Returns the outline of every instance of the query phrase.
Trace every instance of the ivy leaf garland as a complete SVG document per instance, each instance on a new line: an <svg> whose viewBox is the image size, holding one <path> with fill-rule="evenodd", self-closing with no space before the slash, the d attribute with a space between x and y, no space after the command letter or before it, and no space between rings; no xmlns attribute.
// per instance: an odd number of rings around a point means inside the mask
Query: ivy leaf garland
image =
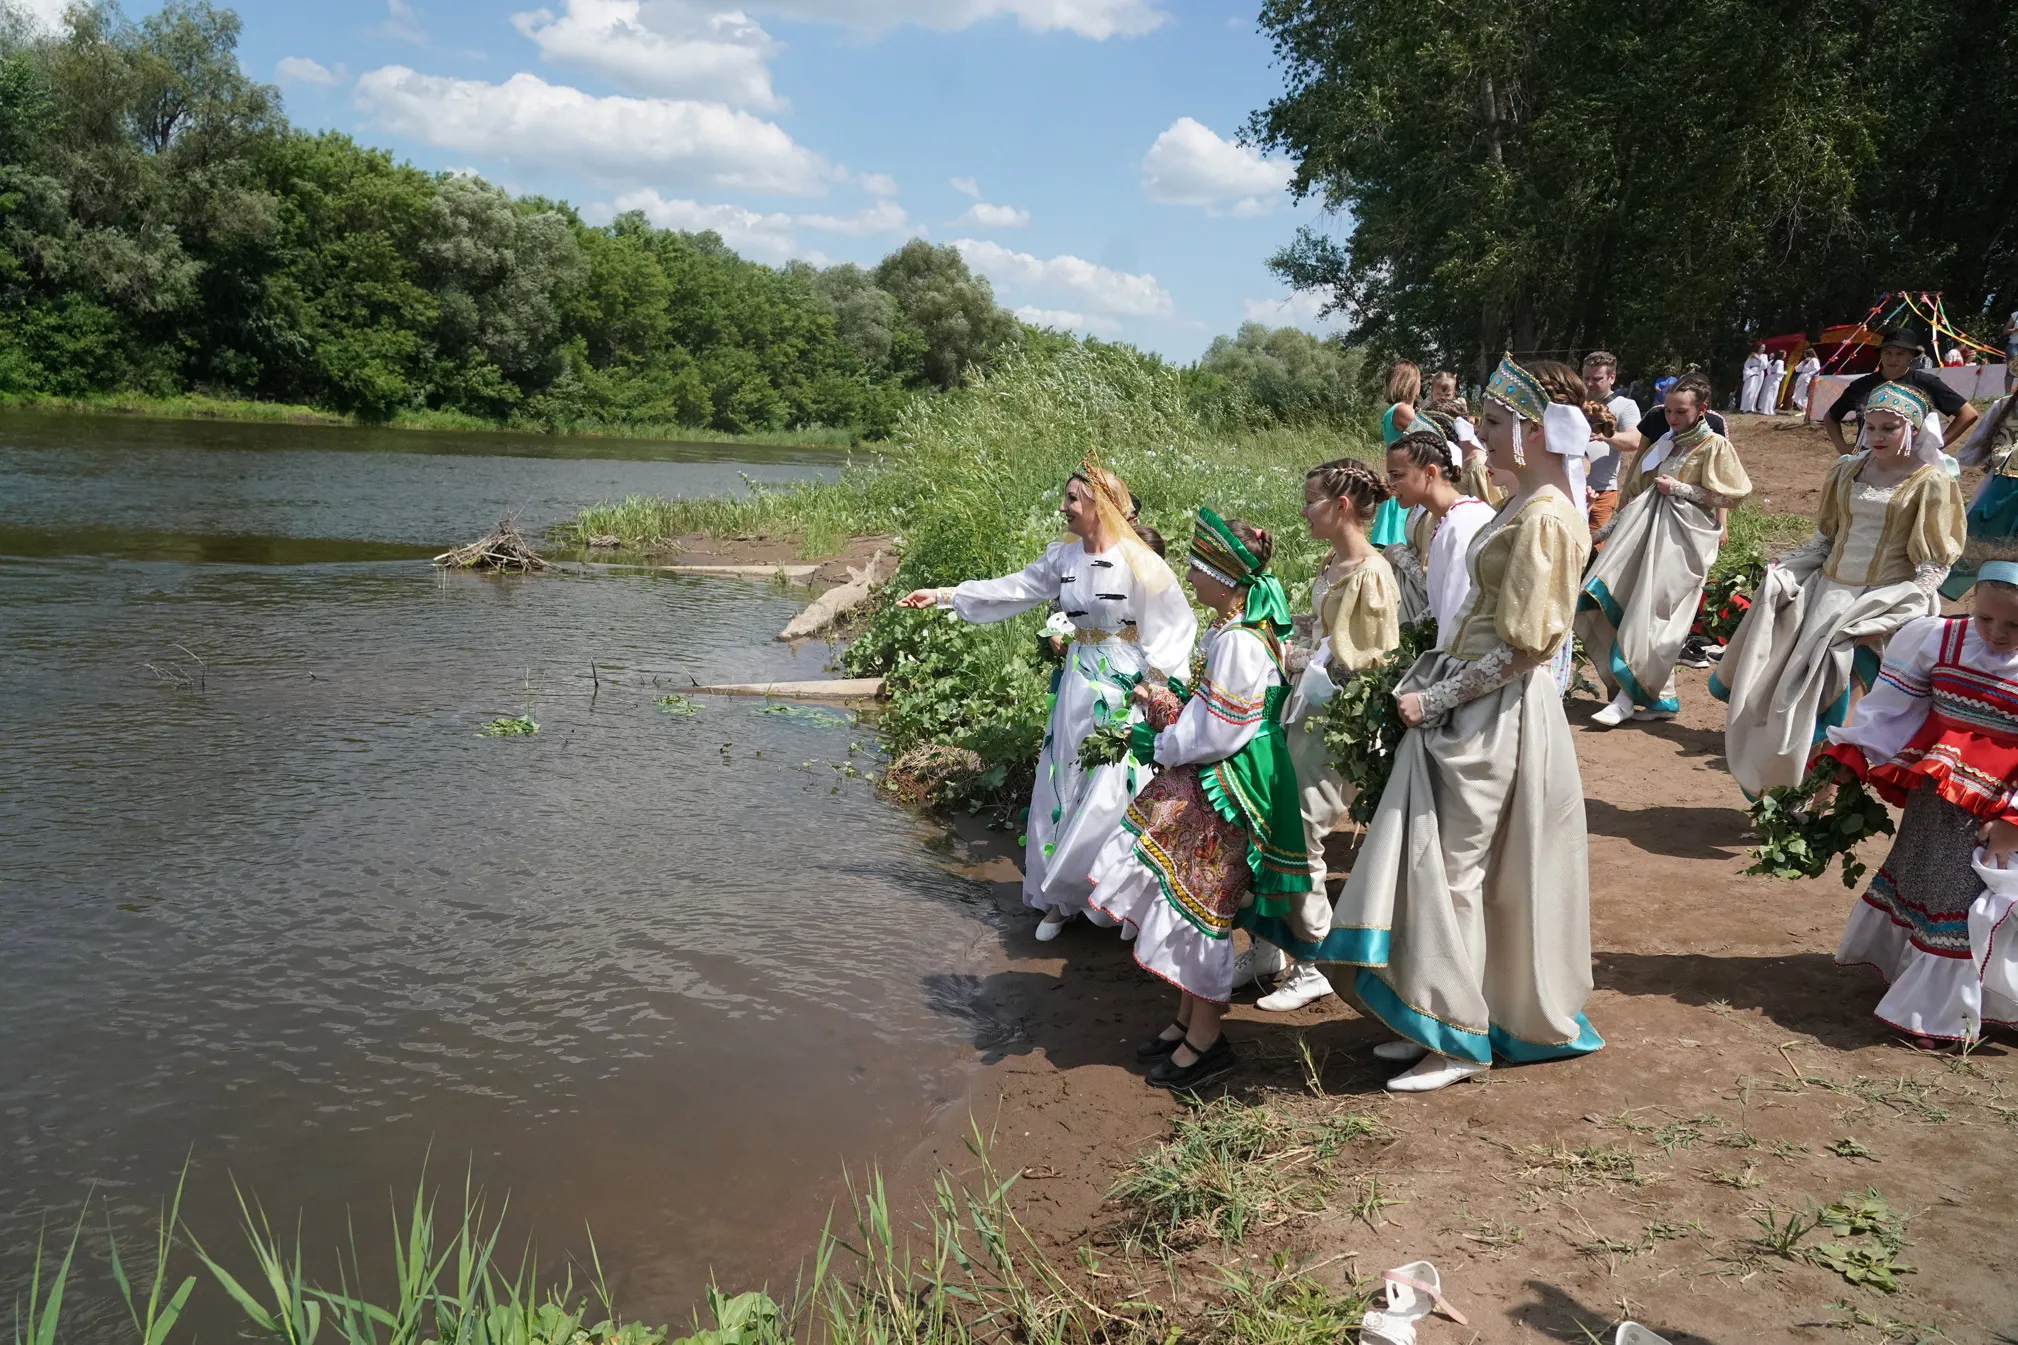
<svg viewBox="0 0 2018 1345"><path fill-rule="evenodd" d="M1124 722L1112 727L1095 727L1082 741L1078 755L1078 764L1082 770L1090 771L1102 766L1118 764L1128 759L1130 743L1130 725Z"/></svg>
<svg viewBox="0 0 2018 1345"><path fill-rule="evenodd" d="M1866 790L1861 780L1854 777L1840 784L1830 807L1816 812L1809 806L1823 784L1837 777L1838 763L1831 757L1819 757L1800 786L1769 788L1747 811L1761 842L1751 853L1755 861L1744 873L1785 878L1812 878L1820 876L1839 855L1843 886L1852 889L1868 868L1853 855L1856 845L1870 835L1893 835L1896 829L1883 802Z"/></svg>
<svg viewBox="0 0 2018 1345"><path fill-rule="evenodd" d="M1394 688L1421 654L1435 645L1436 627L1432 619L1402 625L1399 644L1379 664L1347 679L1336 695L1324 706L1320 723L1327 752L1338 774L1359 789L1348 811L1353 822L1369 823L1390 775L1395 751L1406 729L1396 708Z"/></svg>

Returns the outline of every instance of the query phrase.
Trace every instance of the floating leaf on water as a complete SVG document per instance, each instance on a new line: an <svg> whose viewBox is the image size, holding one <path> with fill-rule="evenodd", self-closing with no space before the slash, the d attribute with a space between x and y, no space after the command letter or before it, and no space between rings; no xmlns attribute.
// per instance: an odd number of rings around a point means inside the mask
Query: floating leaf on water
<svg viewBox="0 0 2018 1345"><path fill-rule="evenodd" d="M692 717L698 714L700 708L699 704L676 693L660 696L654 703L664 712L683 717Z"/></svg>
<svg viewBox="0 0 2018 1345"><path fill-rule="evenodd" d="M539 731L539 724L526 714L517 716L493 718L479 732L479 736L493 737L514 736L527 736L535 734Z"/></svg>
<svg viewBox="0 0 2018 1345"><path fill-rule="evenodd" d="M758 714L778 716L805 723L828 727L840 727L852 725L853 720L848 716L820 708L779 702L767 705L754 712Z"/></svg>

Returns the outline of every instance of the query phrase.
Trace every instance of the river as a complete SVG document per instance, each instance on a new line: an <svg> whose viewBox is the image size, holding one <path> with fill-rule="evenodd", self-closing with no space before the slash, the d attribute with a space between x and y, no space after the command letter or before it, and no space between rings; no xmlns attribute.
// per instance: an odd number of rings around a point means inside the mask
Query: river
<svg viewBox="0 0 2018 1345"><path fill-rule="evenodd" d="M330 1277L348 1211L369 1243L383 1229L388 1191L410 1195L424 1168L458 1195L465 1172L511 1209L510 1246L531 1235L548 1265L594 1241L626 1313L681 1325L712 1270L725 1286L787 1285L849 1167L899 1162L931 1124L964 1105L971 1028L944 991L996 954L991 903L938 856L935 833L872 793L873 733L833 712L778 714L752 702L708 701L692 718L662 711L656 698L699 681L823 676L826 645L791 650L770 639L805 599L771 584L585 567L521 579L438 573L425 559L515 512L530 535L587 502L637 492L699 494L837 471L835 452L0 414L0 1043L0 1299L23 1284L42 1223L62 1238L90 1190L137 1236L188 1160L187 1220L208 1246L233 1244L233 1179L285 1230L301 1215L311 1268ZM87 1265L68 1339L119 1339L103 1266ZM528 710L541 726L532 738L481 738L487 720ZM215 1285L203 1284L201 1322L228 1325ZM93 1210L85 1253L101 1260L104 1211Z"/></svg>

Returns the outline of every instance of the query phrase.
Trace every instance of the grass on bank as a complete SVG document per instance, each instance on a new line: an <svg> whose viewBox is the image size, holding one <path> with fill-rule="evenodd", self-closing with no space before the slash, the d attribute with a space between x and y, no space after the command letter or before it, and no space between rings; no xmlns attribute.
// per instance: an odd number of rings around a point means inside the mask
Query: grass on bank
<svg viewBox="0 0 2018 1345"><path fill-rule="evenodd" d="M382 422L299 404L230 399L193 394L168 397L123 393L79 398L32 394L0 394L0 408L169 419L302 424L476 433L500 432L694 443L744 443L767 446L848 448L860 441L857 432L849 428L812 427L744 435L684 426L675 422L619 424L590 420L555 423L498 422L460 412L439 410L403 411Z"/></svg>
<svg viewBox="0 0 2018 1345"><path fill-rule="evenodd" d="M680 1345L960 1345L1012 1340L1038 1345L1154 1345L1180 1338L1216 1345L1335 1345L1368 1303L1371 1285L1337 1273L1326 1283L1280 1257L1261 1275L1222 1270L1211 1281L1188 1285L1169 1254L1087 1275L1057 1266L1018 1216L1010 1198L1019 1176L997 1172L978 1127L969 1143L977 1168L967 1181L941 1173L919 1223L895 1213L879 1175L851 1187L845 1227L829 1221L798 1284L782 1302L764 1290L727 1294L712 1286ZM105 1259L127 1320L112 1330L122 1345L169 1345L194 1294L205 1285L235 1307L244 1337L283 1345L559 1345L666 1345L670 1330L622 1318L591 1242L588 1263L544 1270L528 1248L513 1257L502 1248L504 1215L470 1184L439 1221L436 1196L422 1183L409 1204L390 1211L390 1278L374 1285L364 1267L386 1256L361 1254L356 1224L326 1278L313 1273L298 1241L278 1236L262 1206L238 1192L241 1247L206 1246L180 1217L182 1181L157 1217L152 1258L130 1274L108 1221ZM25 1301L15 1300L13 1345L58 1345L67 1304L77 1303L76 1271L88 1200L59 1259L40 1241ZM1279 1143L1308 1129L1266 1103L1246 1109L1227 1103L1204 1125L1215 1134L1240 1125L1271 1137L1238 1160L1272 1165L1296 1157ZM1194 1131L1177 1162L1192 1169L1203 1157Z"/></svg>

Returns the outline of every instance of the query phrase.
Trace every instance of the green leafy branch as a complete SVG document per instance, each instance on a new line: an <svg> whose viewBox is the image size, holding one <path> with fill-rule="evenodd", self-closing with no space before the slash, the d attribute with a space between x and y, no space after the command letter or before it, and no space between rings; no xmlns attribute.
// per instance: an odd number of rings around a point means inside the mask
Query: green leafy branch
<svg viewBox="0 0 2018 1345"><path fill-rule="evenodd" d="M1436 623L1426 620L1402 626L1398 645L1378 664L1347 679L1324 708L1319 722L1329 758L1340 775L1359 790L1348 811L1355 822L1370 822L1392 769L1394 754L1406 729L1398 712L1394 690L1410 666L1436 642Z"/></svg>
<svg viewBox="0 0 2018 1345"><path fill-rule="evenodd" d="M1852 777L1839 783L1829 807L1818 810L1811 805L1822 786L1836 780L1840 767L1833 758L1820 757L1800 786L1770 788L1751 805L1748 814L1761 842L1751 853L1755 861L1744 873L1785 878L1819 877L1839 855L1844 887L1854 887L1868 867L1855 857L1855 847L1868 836L1893 834L1896 829L1883 802L1866 790L1861 780Z"/></svg>

